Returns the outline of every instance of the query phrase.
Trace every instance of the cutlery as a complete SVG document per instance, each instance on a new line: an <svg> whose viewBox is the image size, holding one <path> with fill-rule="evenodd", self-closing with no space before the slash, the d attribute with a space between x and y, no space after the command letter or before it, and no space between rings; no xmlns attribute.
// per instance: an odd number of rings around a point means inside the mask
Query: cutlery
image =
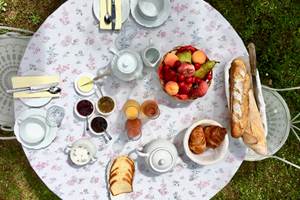
<svg viewBox="0 0 300 200"><path fill-rule="evenodd" d="M110 134L105 130L105 133L109 141L113 139L112 138Z"/></svg>
<svg viewBox="0 0 300 200"><path fill-rule="evenodd" d="M111 74L111 73L112 72L108 71L104 73L99 75L94 78L93 79L93 80L87 82L81 85L81 87L82 87L95 82L102 78Z"/></svg>
<svg viewBox="0 0 300 200"><path fill-rule="evenodd" d="M29 93L34 93L41 92L45 91L50 93L53 94L57 94L61 92L61 88L56 86L52 86L47 89L34 90L30 90Z"/></svg>
<svg viewBox="0 0 300 200"><path fill-rule="evenodd" d="M248 49L249 54L249 58L252 80L252 87L254 95L256 102L257 106L258 104L258 98L257 100L258 94L257 87L256 74L257 70L256 69L257 64L256 55L256 51L254 43L249 43L247 47Z"/></svg>
<svg viewBox="0 0 300 200"><path fill-rule="evenodd" d="M104 17L104 21L106 24L110 24L111 22L111 15L109 14L108 7L108 0L106 0L106 13Z"/></svg>
<svg viewBox="0 0 300 200"><path fill-rule="evenodd" d="M112 16L111 15L112 19L112 30L115 30L115 22L116 18L115 5L115 0L111 0L112 7L111 5L112 10L111 14Z"/></svg>
<svg viewBox="0 0 300 200"><path fill-rule="evenodd" d="M32 91L32 92L39 91L37 92L41 91L50 90L51 87L54 87L58 85L58 83L52 83L50 84L44 84L36 86L24 87L18 88L7 90L6 89L6 93L11 94L17 92L21 92Z"/></svg>

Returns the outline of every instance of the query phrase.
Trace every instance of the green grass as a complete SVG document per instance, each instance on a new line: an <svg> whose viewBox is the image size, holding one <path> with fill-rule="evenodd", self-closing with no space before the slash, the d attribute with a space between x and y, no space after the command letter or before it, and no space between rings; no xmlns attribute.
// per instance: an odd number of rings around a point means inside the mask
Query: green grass
<svg viewBox="0 0 300 200"><path fill-rule="evenodd" d="M230 0L232 1L208 0L212 5L223 14L237 31L245 43L254 42L257 48L258 65L263 83L270 86L279 88L300 85L300 19L299 15L300 11L300 1L282 0L283 1L274 0ZM216 199L300 199L300 171L281 162L273 159L269 159L259 162L244 162L229 184L213 198ZM39 179L30 166L19 144L15 141L8 142L0 142L0 199L28 199L32 200L39 199L57 199ZM64 1L36 0L11 0L5 2L8 4L5 12L0 12L0 23L17 27L30 29L35 31L43 20ZM285 145L276 155L280 156L300 165L300 145L295 136L291 133ZM290 110L293 116L300 111L300 91L294 91L281 93L289 105ZM38 20L30 18L33 14L41 18Z"/></svg>

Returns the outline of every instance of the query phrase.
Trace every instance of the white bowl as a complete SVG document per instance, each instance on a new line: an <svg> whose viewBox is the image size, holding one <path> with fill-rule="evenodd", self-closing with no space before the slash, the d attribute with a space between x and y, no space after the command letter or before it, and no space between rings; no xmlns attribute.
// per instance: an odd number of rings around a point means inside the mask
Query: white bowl
<svg viewBox="0 0 300 200"><path fill-rule="evenodd" d="M114 112L116 107L116 102L113 97L109 96L103 96L99 98L97 102L95 102L95 106L98 113L103 116L108 116ZM113 102L114 103L114 107L111 111L106 113L101 111L98 105L98 102L103 98L110 98Z"/></svg>
<svg viewBox="0 0 300 200"><path fill-rule="evenodd" d="M104 132L107 131L109 124L107 120L107 119L102 116L98 115L93 115L89 120L89 130L92 134L96 136L100 136L106 133ZM99 118L97 117L102 118L106 121L107 125L106 129L104 131L100 132L98 132L94 131L94 130L91 125L93 120L96 118Z"/></svg>
<svg viewBox="0 0 300 200"><path fill-rule="evenodd" d="M88 99L79 99L74 105L74 112L78 118L79 117L81 119L85 119L90 117L91 116L92 116L95 111L95 104L93 103L94 102ZM84 100L89 101L93 106L93 110L91 114L87 116L84 116L82 115L78 112L77 107L79 103L80 102Z"/></svg>
<svg viewBox="0 0 300 200"><path fill-rule="evenodd" d="M210 165L218 162L224 158L228 150L229 141L228 137L228 133L226 134L224 139L220 146L214 149L210 148L206 149L206 151L201 154L194 154L190 149L188 143L191 134L193 129L200 125L205 126L213 125L222 127L222 125L217 122L212 120L205 119L199 121L195 123L186 131L183 141L184 150L186 154L191 160L200 165Z"/></svg>
<svg viewBox="0 0 300 200"><path fill-rule="evenodd" d="M28 144L36 144L41 142L45 137L47 130L47 128L44 122L39 119L40 118L29 117L20 123L20 136L22 140Z"/></svg>

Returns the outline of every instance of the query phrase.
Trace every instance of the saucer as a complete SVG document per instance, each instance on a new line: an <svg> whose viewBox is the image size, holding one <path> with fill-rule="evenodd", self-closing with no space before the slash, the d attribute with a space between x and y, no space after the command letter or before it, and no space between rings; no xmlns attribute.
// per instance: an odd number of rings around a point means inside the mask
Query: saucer
<svg viewBox="0 0 300 200"><path fill-rule="evenodd" d="M16 121L14 128L14 132L17 140L25 147L31 149L41 149L46 147L50 145L53 141L55 139L58 128L56 127L50 127L46 122L46 112L45 110L37 109L28 109L20 114L17 118ZM26 138L24 142L24 134L22 138L21 135L21 125L24 121L29 119L29 118L38 120L39 121L39 125L37 126L44 127L45 127L45 134L43 138L41 141L34 143L30 143L26 142ZM36 139L37 142L37 138L33 138Z"/></svg>
<svg viewBox="0 0 300 200"><path fill-rule="evenodd" d="M131 13L135 21L139 24L145 27L151 28L152 27L156 27L160 26L164 23L165 23L169 16L171 12L171 5L170 0L163 0L164 2L164 7L162 11L163 12L160 12L155 20L148 20L141 16L138 10L138 0L131 0L130 2Z"/></svg>
<svg viewBox="0 0 300 200"><path fill-rule="evenodd" d="M74 87L76 92L80 95L86 97L93 95L95 92L95 85L96 84L92 83L93 84L92 88L93 87L89 92L85 92L79 89L78 84L80 78L83 77L87 77L91 80L93 80L94 76L92 74L88 73L83 73L79 75L78 75L74 81Z"/></svg>
<svg viewBox="0 0 300 200"><path fill-rule="evenodd" d="M128 18L130 13L130 9L129 0L123 0L121 1L122 19L122 23L124 23ZM100 4L99 6L100 0L94 0L93 3L93 12L95 16L98 20L99 22L100 20L99 21L100 10Z"/></svg>

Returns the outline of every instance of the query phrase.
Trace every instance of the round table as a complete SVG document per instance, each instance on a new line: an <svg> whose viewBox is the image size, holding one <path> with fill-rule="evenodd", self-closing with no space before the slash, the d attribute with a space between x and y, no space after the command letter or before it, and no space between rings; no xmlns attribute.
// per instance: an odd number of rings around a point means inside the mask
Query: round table
<svg viewBox="0 0 300 200"><path fill-rule="evenodd" d="M246 54L246 49L242 41L229 23L217 11L204 1L172 0L172 12L166 23L162 27L148 29L137 25L131 16L123 27L122 32L99 31L98 24L92 13L92 0L69 0L52 14L48 18L34 35L28 46L20 66L19 75L59 74L61 80L60 84L63 90L61 98L52 100L44 109L48 109L52 105L60 105L66 109L66 116L54 142L47 148L40 150L29 150L24 148L25 153L32 167L45 184L56 194L63 199L109 199L105 178L106 166L111 159L119 154L128 153L136 147L141 146L156 137L172 139L180 138L185 129L197 120L206 118L216 120L229 130L229 117L224 88L224 65L234 57ZM64 152L64 147L81 138L84 123L73 116L73 105L81 97L74 92L73 83L76 76L83 72L88 72L96 75L98 70L108 65L113 55L109 52L109 48L115 45L120 48L129 47L139 52L147 46L150 37L163 53L178 45L185 44L192 44L204 50L210 58L221 62L214 70L214 82L205 97L199 99L190 104L184 104L178 105L162 92L154 70L145 69L143 79L124 83L113 77L108 77L103 88L103 92L108 95L112 95L117 101L117 110L107 118L110 124L108 131L113 135L113 141L106 145L102 139L88 135L97 146L97 155L98 159L96 163L79 168L70 165L67 156ZM245 155L245 148L239 140L230 138L230 145L229 150L224 160L216 164L208 166L198 166L184 156L179 146L180 161L175 167L173 171L159 176L153 176L146 168L143 162L138 162L133 186L134 192L127 194L127 199L207 199L212 197L226 185L234 175L241 164ZM143 127L143 135L139 141L124 143L124 117L121 112L122 105L129 97L140 100L155 98L160 104L161 114L158 119L147 122ZM16 116L27 108L18 99L15 103L15 112ZM91 99L97 99L95 94Z"/></svg>

